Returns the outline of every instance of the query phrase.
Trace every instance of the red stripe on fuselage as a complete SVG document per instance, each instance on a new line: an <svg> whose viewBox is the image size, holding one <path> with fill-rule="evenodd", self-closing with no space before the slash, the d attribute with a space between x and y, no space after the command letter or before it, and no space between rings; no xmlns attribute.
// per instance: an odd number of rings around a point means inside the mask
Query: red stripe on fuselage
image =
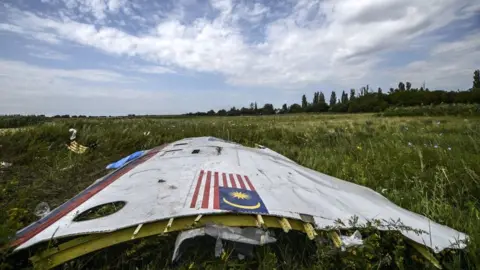
<svg viewBox="0 0 480 270"><path fill-rule="evenodd" d="M195 208L196 203L202 180L204 173L204 172L202 169L198 178L197 183L192 199L191 203L190 208Z"/></svg>
<svg viewBox="0 0 480 270"><path fill-rule="evenodd" d="M99 192L118 179L136 167L149 159L159 152L164 146L152 150L145 155L136 160L124 167L116 171L109 177L74 201L67 205L64 209L48 219L43 223L40 224L24 235L18 238L11 243L11 246L17 246L22 244L29 240L63 217L71 211L76 208Z"/></svg>
<svg viewBox="0 0 480 270"><path fill-rule="evenodd" d="M236 184L233 174L229 174L230 181L233 188L236 188Z"/></svg>
<svg viewBox="0 0 480 270"><path fill-rule="evenodd" d="M241 176L241 175L238 174L236 175L238 180L240 184L240 188L245 189L245 185Z"/></svg>
<svg viewBox="0 0 480 270"><path fill-rule="evenodd" d="M250 181L248 177L248 176L245 175L244 177L250 189L250 190L255 191L255 189L251 182Z"/></svg>
<svg viewBox="0 0 480 270"><path fill-rule="evenodd" d="M214 177L214 209L219 209L219 173L217 172L215 172Z"/></svg>
<svg viewBox="0 0 480 270"><path fill-rule="evenodd" d="M227 180L226 173L222 173L223 183L223 187L228 187L227 182Z"/></svg>
<svg viewBox="0 0 480 270"><path fill-rule="evenodd" d="M209 202L210 187L211 181L211 171L207 171L207 176L206 183L203 195L202 206L204 209L208 208Z"/></svg>

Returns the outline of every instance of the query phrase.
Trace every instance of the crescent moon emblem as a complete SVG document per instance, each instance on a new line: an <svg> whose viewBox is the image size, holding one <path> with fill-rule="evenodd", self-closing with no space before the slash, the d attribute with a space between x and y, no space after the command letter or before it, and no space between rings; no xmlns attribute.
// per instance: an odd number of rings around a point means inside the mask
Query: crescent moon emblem
<svg viewBox="0 0 480 270"><path fill-rule="evenodd" d="M233 203L229 201L224 198L223 197L223 201L228 204L234 207L237 207L238 208L251 210L260 208L261 205L259 201L256 205L250 206L241 205Z"/></svg>

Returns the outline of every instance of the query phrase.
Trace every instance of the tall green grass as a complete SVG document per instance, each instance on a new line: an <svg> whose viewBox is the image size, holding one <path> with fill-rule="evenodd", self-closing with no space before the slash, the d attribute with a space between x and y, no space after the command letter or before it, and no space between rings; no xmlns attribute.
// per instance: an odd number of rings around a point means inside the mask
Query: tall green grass
<svg viewBox="0 0 480 270"><path fill-rule="evenodd" d="M406 107L390 107L383 111L377 115L384 116L466 116L480 116L480 104L440 104L438 105L410 106Z"/></svg>
<svg viewBox="0 0 480 270"><path fill-rule="evenodd" d="M0 135L0 161L11 162L13 166L0 170L0 197L1 243L4 244L15 231L38 219L32 211L39 202L46 201L53 209L105 174L105 165L139 149L145 149L186 137L201 136L215 136L252 146L256 143L264 145L308 167L336 177L369 187L381 193L398 205L468 234L472 240L465 251L449 255L443 263L447 269L479 269L480 262L480 120L475 118L435 117L376 117L372 115L287 115L259 117L201 117L181 119L81 119L59 120L30 129ZM283 269L302 268L328 269L405 268L432 267L408 251L398 236L372 233L364 248L353 252L341 253L324 245L317 245L316 251L310 251L306 243L291 243L305 238L289 238L280 245L258 248L256 259L241 261L231 258L217 259L201 248L186 257L178 267L211 268L279 268ZM169 256L173 243L167 239L154 238L124 245L120 252L116 249L88 255L87 259L95 268L140 266L151 269L169 267ZM97 147L81 155L68 151L64 145L68 140L71 126L78 130L78 142L87 145L96 143ZM4 267L13 263L4 258ZM160 245L158 241L168 241Z"/></svg>

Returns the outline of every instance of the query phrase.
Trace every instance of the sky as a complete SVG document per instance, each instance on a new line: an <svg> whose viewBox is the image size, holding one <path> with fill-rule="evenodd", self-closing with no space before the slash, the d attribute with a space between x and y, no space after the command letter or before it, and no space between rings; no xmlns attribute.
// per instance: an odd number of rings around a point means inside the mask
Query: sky
<svg viewBox="0 0 480 270"><path fill-rule="evenodd" d="M262 1L208 0L1 0L0 8L0 114L67 114L106 115L147 114L175 114L243 106L248 107L251 102L272 103L276 108L284 104L301 103L301 96L305 93L310 101L315 91L322 91L328 99L332 91L339 92L368 85L374 89L396 87L399 81L410 81L415 88L425 83L429 89L465 90L471 87L473 70L480 68L480 1L476 0L268 0Z"/></svg>

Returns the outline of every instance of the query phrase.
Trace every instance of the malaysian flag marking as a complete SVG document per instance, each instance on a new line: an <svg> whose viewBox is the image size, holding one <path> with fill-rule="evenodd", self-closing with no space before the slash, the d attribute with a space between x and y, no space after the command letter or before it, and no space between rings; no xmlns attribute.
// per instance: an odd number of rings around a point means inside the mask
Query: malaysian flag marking
<svg viewBox="0 0 480 270"><path fill-rule="evenodd" d="M193 185L193 194L190 203L190 208L203 209L212 209L227 210L237 212L269 213L267 209L248 176L244 175L206 170L201 170Z"/></svg>

